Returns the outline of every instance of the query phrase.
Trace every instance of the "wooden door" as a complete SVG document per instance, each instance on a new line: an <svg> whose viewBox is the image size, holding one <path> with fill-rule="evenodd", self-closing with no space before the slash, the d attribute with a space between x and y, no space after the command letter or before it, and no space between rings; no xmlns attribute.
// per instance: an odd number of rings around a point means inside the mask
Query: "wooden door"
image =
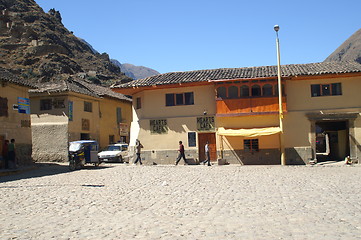
<svg viewBox="0 0 361 240"><path fill-rule="evenodd" d="M205 145L208 140L209 145L210 155L210 160L212 161L216 161L217 159L216 142L216 138L215 133L198 133L198 142L199 156L199 160L200 162L205 161Z"/></svg>

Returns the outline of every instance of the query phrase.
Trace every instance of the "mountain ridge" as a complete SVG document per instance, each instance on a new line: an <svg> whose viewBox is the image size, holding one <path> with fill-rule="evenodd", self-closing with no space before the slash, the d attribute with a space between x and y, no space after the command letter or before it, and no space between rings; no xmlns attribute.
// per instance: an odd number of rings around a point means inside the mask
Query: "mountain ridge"
<svg viewBox="0 0 361 240"><path fill-rule="evenodd" d="M47 13L33 0L0 0L0 67L4 68L16 75L27 79L33 82L43 82L54 81L64 74L64 78L70 75L82 74L95 83L109 86L115 82L127 82L133 80L121 72L120 68L112 63L107 53L94 53L92 48L77 37L62 24L61 14L53 8Z"/></svg>
<svg viewBox="0 0 361 240"><path fill-rule="evenodd" d="M361 28L354 33L346 40L332 53L324 60L325 62L336 61L355 61L359 63L361 63Z"/></svg>
<svg viewBox="0 0 361 240"><path fill-rule="evenodd" d="M153 69L143 66L138 66L128 63L121 63L117 60L113 59L111 59L112 63L120 67L120 70L128 76L135 80L161 74L159 72Z"/></svg>

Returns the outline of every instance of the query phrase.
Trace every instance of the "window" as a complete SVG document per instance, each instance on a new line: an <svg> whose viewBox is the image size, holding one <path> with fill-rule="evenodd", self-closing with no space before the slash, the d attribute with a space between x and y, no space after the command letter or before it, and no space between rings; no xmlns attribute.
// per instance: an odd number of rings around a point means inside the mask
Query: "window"
<svg viewBox="0 0 361 240"><path fill-rule="evenodd" d="M311 85L311 95L312 97L321 96L321 90L320 85Z"/></svg>
<svg viewBox="0 0 361 240"><path fill-rule="evenodd" d="M196 147L196 132L188 132L188 147Z"/></svg>
<svg viewBox="0 0 361 240"><path fill-rule="evenodd" d="M185 96L185 105L194 105L194 97L193 92L189 92L184 94Z"/></svg>
<svg viewBox="0 0 361 240"><path fill-rule="evenodd" d="M240 96L243 97L249 97L249 87L246 85L244 85L240 87Z"/></svg>
<svg viewBox="0 0 361 240"><path fill-rule="evenodd" d="M333 83L332 85L331 83L332 95L342 95L341 83Z"/></svg>
<svg viewBox="0 0 361 240"><path fill-rule="evenodd" d="M217 97L220 98L225 99L226 97L226 87L220 87L218 88L217 89Z"/></svg>
<svg viewBox="0 0 361 240"><path fill-rule="evenodd" d="M253 85L251 90L252 92L252 96L261 96L261 87L258 85Z"/></svg>
<svg viewBox="0 0 361 240"><path fill-rule="evenodd" d="M331 84L312 84L311 87L311 97L325 96L342 95L341 83L333 83Z"/></svg>
<svg viewBox="0 0 361 240"><path fill-rule="evenodd" d="M113 144L115 141L115 136L113 135L109 135L109 144Z"/></svg>
<svg viewBox="0 0 361 240"><path fill-rule="evenodd" d="M259 97L276 97L278 94L278 86L274 84L275 80L271 79L263 79L261 80L254 80L250 82L248 81L240 81L226 82L225 81L225 85L221 86L216 88L217 94L217 98L222 99L236 99L240 98ZM282 85L282 92L284 95L284 85ZM225 86L227 83L230 86ZM219 84L221 83L216 83Z"/></svg>
<svg viewBox="0 0 361 240"><path fill-rule="evenodd" d="M263 96L273 96L273 88L271 84L265 84L262 88Z"/></svg>
<svg viewBox="0 0 361 240"><path fill-rule="evenodd" d="M87 112L92 112L92 104L93 103L89 102L84 101L84 111Z"/></svg>
<svg viewBox="0 0 361 240"><path fill-rule="evenodd" d="M259 151L259 146L258 139L245 139L244 142L244 150L247 152L255 152Z"/></svg>
<svg viewBox="0 0 361 240"><path fill-rule="evenodd" d="M330 89L330 85L329 84L325 84L323 85L322 86L322 92L323 96L329 96L331 93Z"/></svg>
<svg viewBox="0 0 361 240"><path fill-rule="evenodd" d="M7 117L8 115L8 100L9 99L0 97L0 116L4 116Z"/></svg>
<svg viewBox="0 0 361 240"><path fill-rule="evenodd" d="M230 86L232 87L229 87L228 92L229 90L228 95L228 96L231 100L232 99L238 98L238 87L234 86Z"/></svg>
<svg viewBox="0 0 361 240"><path fill-rule="evenodd" d="M50 99L41 99L40 102L40 110L51 110L52 108L52 100Z"/></svg>
<svg viewBox="0 0 361 240"><path fill-rule="evenodd" d="M174 94L166 94L166 106L175 106L175 103Z"/></svg>
<svg viewBox="0 0 361 240"><path fill-rule="evenodd" d="M184 95L182 94L176 94L176 105L184 105Z"/></svg>
<svg viewBox="0 0 361 240"><path fill-rule="evenodd" d="M186 92L188 93L166 94L166 106L186 105L194 105L194 96L193 92Z"/></svg>
<svg viewBox="0 0 361 240"><path fill-rule="evenodd" d="M122 110L119 106L116 110L116 116L117 124L121 123L122 121L122 111L120 110Z"/></svg>
<svg viewBox="0 0 361 240"><path fill-rule="evenodd" d="M55 99L54 98L53 103L54 108L61 109L61 108L65 108L64 99Z"/></svg>
<svg viewBox="0 0 361 240"><path fill-rule="evenodd" d="M141 107L141 98L139 97L137 98L136 99L136 109L141 109L142 105Z"/></svg>

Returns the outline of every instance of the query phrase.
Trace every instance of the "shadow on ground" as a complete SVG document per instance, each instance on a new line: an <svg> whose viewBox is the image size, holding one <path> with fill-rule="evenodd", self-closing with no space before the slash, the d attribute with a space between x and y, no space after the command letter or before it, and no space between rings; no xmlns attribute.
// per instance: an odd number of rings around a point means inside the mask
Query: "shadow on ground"
<svg viewBox="0 0 361 240"><path fill-rule="evenodd" d="M0 183L14 181L24 179L41 177L54 175L80 171L85 170L99 170L111 167L112 166L108 166L102 165L97 167L85 165L83 169L74 171L70 171L68 165L64 164L52 163L35 163L30 166L24 166L19 168L15 170L5 171L0 171Z"/></svg>

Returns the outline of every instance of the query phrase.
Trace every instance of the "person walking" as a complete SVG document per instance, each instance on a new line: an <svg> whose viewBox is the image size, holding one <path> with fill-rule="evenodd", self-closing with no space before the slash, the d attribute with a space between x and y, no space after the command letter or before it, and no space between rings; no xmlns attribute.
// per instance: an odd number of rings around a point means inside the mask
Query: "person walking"
<svg viewBox="0 0 361 240"><path fill-rule="evenodd" d="M184 147L181 140L180 142L179 140L179 143L178 156L176 160L175 165L179 165L178 164L182 157L184 161L186 165L187 163L188 165L188 163L185 157L185 152Z"/></svg>
<svg viewBox="0 0 361 240"><path fill-rule="evenodd" d="M136 149L136 153L137 157L134 163L136 165L139 160L140 165L142 165L141 156L141 148L143 148L143 146L137 138L136 143L136 147L135 145Z"/></svg>
<svg viewBox="0 0 361 240"><path fill-rule="evenodd" d="M5 140L3 145L2 148L2 153L4 164L4 168L7 169L9 168L8 159L8 150L9 140Z"/></svg>
<svg viewBox="0 0 361 240"><path fill-rule="evenodd" d="M11 139L10 143L8 145L8 160L9 168L16 168L16 163L15 146L15 139Z"/></svg>
<svg viewBox="0 0 361 240"><path fill-rule="evenodd" d="M203 163L203 164L208 163L208 166L211 166L210 159L210 153L209 146L209 142L207 141L205 145L205 155L206 159Z"/></svg>

